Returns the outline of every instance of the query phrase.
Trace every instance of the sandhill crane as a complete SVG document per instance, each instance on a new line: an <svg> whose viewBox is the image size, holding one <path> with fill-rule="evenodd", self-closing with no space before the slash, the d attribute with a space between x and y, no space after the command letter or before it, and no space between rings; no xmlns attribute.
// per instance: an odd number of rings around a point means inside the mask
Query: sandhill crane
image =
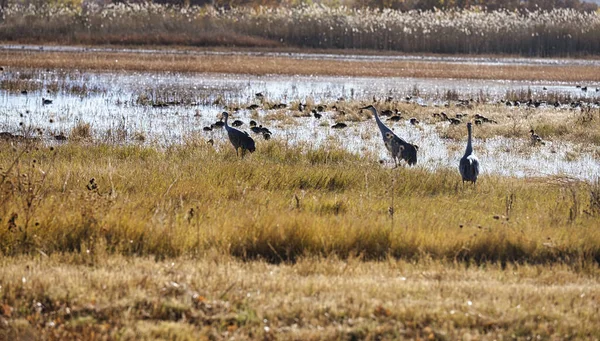
<svg viewBox="0 0 600 341"><path fill-rule="evenodd" d="M378 115L376 108L371 105L364 107L360 110L370 110L373 114L377 124L381 132L384 143L386 147L391 153L397 168L399 159L405 160L409 165L413 165L417 163L417 148L413 145L400 138L396 135L386 126L382 123Z"/></svg>
<svg viewBox="0 0 600 341"><path fill-rule="evenodd" d="M472 142L472 123L467 123L468 136L468 140L464 156L461 159L459 165L459 170L464 184L465 181L469 181L475 184L479 173L479 161L473 153Z"/></svg>
<svg viewBox="0 0 600 341"><path fill-rule="evenodd" d="M223 112L224 124L226 130L230 141L234 147L236 151L236 155L238 155L238 149L241 149L242 158L244 156L246 151L253 152L255 151L255 143L253 139L245 132L243 132L235 128L231 127L227 124L229 114L227 112Z"/></svg>

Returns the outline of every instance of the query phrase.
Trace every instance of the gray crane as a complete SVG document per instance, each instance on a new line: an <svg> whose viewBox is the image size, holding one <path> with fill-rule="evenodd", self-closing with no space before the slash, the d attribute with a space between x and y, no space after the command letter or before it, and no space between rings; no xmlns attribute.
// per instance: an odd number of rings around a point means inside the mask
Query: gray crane
<svg viewBox="0 0 600 341"><path fill-rule="evenodd" d="M236 155L238 155L238 149L241 149L242 158L244 156L246 151L253 152L255 151L255 143L253 139L249 136L247 132L243 132L239 130L228 125L228 118L229 114L227 112L223 112L224 124L226 130L230 141L234 147L236 151Z"/></svg>
<svg viewBox="0 0 600 341"><path fill-rule="evenodd" d="M399 159L403 159L411 166L417 163L417 147L414 145L409 143L395 135L391 129L390 129L382 123L378 115L376 108L371 105L359 109L364 110L370 110L374 116L377 124L381 132L384 143L386 147L391 153L397 168Z"/></svg>
<svg viewBox="0 0 600 341"><path fill-rule="evenodd" d="M477 157L473 154L472 141L472 123L467 123L468 136L468 140L464 156L461 159L459 165L459 170L461 174L463 182L468 181L472 182L474 184L476 183L479 172L479 161Z"/></svg>

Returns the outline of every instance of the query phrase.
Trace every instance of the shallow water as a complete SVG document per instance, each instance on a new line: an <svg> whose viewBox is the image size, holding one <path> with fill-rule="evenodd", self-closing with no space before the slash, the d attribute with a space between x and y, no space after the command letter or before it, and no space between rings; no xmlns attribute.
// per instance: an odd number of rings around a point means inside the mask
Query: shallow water
<svg viewBox="0 0 600 341"><path fill-rule="evenodd" d="M124 139L114 139L118 142L134 142L136 136L144 135L146 143L165 145L182 142L186 137L199 134L207 139L227 139L223 131L203 132L202 127L210 125L224 109L218 101L243 107L258 102L254 93L261 92L272 102L290 103L310 99L317 103L334 101L340 97L369 103L373 97L384 98L388 96L403 98L418 89L419 97L412 99L423 105L439 105L443 103L440 95L449 90L456 91L466 98L484 93L491 98L500 98L509 90L522 90L543 91L542 87L561 93L582 94L573 84L555 83L530 84L521 82L435 79L278 76L253 76L247 75L114 72L76 72L67 74L55 71L33 70L13 70L0 74L0 79L16 79L23 73L42 86L40 90L23 94L0 90L0 131L19 132L19 122L46 130L45 138L50 141L53 135L61 132L67 134L79 122L91 124L93 133L103 136L110 130L112 135L121 134ZM521 177L532 176L566 175L581 179L593 179L600 176L600 163L590 154L568 152L581 149L574 145L556 142L535 149L527 145L527 141L497 138L474 142L475 152L481 160L483 174L496 174ZM248 110L240 110L231 117L246 122L242 129L248 129L247 123L251 118L268 127L274 133L272 138L286 140L293 144L306 143L315 147L332 143L343 146L352 152L368 154L376 163L380 158L391 162L374 121L348 122L349 127L341 130L330 129L332 113L325 113L321 121L311 117L294 117L287 111L285 121L265 119L266 111L260 110L253 114ZM464 150L465 141L458 142L440 138L434 125L411 126L407 121L389 124L400 137L419 146L419 167L434 169L445 167L456 168ZM96 90L84 95L60 91L48 95L47 88L55 82L72 85L85 85ZM137 103L144 96L165 101L192 101L194 105L173 105L162 109ZM42 105L41 97L52 97L54 104ZM256 136L259 151L263 138ZM589 96L597 96L595 92L589 92Z"/></svg>

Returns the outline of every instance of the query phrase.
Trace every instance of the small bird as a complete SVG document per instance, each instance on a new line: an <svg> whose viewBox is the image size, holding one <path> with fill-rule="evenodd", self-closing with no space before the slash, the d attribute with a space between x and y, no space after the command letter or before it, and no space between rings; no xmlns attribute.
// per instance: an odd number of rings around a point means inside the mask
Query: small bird
<svg viewBox="0 0 600 341"><path fill-rule="evenodd" d="M222 120L222 119L216 122L212 125L210 125L214 128L221 128L225 126L225 124Z"/></svg>
<svg viewBox="0 0 600 341"><path fill-rule="evenodd" d="M227 132L230 141L234 147L236 151L236 155L239 155L237 150L241 149L242 159L244 156L246 151L249 151L251 153L255 151L255 143L253 139L249 136L247 132L243 132L235 128L228 126L227 122L229 114L226 112L222 113L224 120L224 126Z"/></svg>
<svg viewBox="0 0 600 341"><path fill-rule="evenodd" d="M243 125L243 122L240 120L235 120L232 122L232 126L237 127L239 127Z"/></svg>
<svg viewBox="0 0 600 341"><path fill-rule="evenodd" d="M451 125L458 125L462 123L463 122L459 119L455 118L448 118L448 122L449 121Z"/></svg>
<svg viewBox="0 0 600 341"><path fill-rule="evenodd" d="M464 156L461 159L459 165L459 170L462 177L463 185L466 180L475 184L479 174L479 161L477 157L473 154L472 141L472 123L467 123L468 136L468 140Z"/></svg>
<svg viewBox="0 0 600 341"><path fill-rule="evenodd" d="M211 131L214 129L210 126L205 126L204 128L203 126L203 131Z"/></svg>
<svg viewBox="0 0 600 341"><path fill-rule="evenodd" d="M263 134L263 138L266 140L270 140L271 136L271 134L264 132Z"/></svg>
<svg viewBox="0 0 600 341"><path fill-rule="evenodd" d="M251 110L255 110L259 108L259 105L255 104L251 104L253 105L248 105L250 106L246 107L246 109Z"/></svg>
<svg viewBox="0 0 600 341"><path fill-rule="evenodd" d="M287 106L287 104L283 103L277 103L279 104L275 104L271 106L271 109L285 109Z"/></svg>
<svg viewBox="0 0 600 341"><path fill-rule="evenodd" d="M540 145L545 145L545 143L541 137L537 134L535 132L532 128L530 131L529 131L531 135L530 136L531 144L533 145L542 144Z"/></svg>
<svg viewBox="0 0 600 341"><path fill-rule="evenodd" d="M262 130L260 132L263 134L267 134L272 135L272 132L267 128L262 126L258 127Z"/></svg>
<svg viewBox="0 0 600 341"><path fill-rule="evenodd" d="M389 116L388 121L397 122L401 120L403 118L399 115L394 115L390 117Z"/></svg>
<svg viewBox="0 0 600 341"><path fill-rule="evenodd" d="M44 105L48 105L53 103L54 102L50 99L42 98L42 104Z"/></svg>
<svg viewBox="0 0 600 341"><path fill-rule="evenodd" d="M250 128L253 133L260 134L262 133L262 125L258 126L254 125L255 126L251 126L251 128Z"/></svg>
<svg viewBox="0 0 600 341"><path fill-rule="evenodd" d="M311 111L313 115L316 119L320 119L322 116L323 115L319 113L314 109Z"/></svg>
<svg viewBox="0 0 600 341"><path fill-rule="evenodd" d="M412 125L416 125L420 123L419 122L418 119L417 119L413 117L414 118L410 118L410 122Z"/></svg>
<svg viewBox="0 0 600 341"><path fill-rule="evenodd" d="M342 122L339 122L335 124L330 127L334 129L340 129L348 127L346 126L348 125Z"/></svg>

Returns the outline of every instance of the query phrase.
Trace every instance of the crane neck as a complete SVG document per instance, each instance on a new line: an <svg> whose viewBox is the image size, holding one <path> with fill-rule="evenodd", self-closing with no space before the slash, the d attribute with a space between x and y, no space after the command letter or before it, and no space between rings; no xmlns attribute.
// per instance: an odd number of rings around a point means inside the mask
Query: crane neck
<svg viewBox="0 0 600 341"><path fill-rule="evenodd" d="M373 108L372 111L373 113L377 124L380 128L381 129L388 130L380 119L378 115L377 110Z"/></svg>
<svg viewBox="0 0 600 341"><path fill-rule="evenodd" d="M381 124L382 123L379 117L376 109L373 109L372 111L374 115L375 119L378 124Z"/></svg>
<svg viewBox="0 0 600 341"><path fill-rule="evenodd" d="M468 140L465 152L465 155L469 155L472 154L472 128L470 127L468 127Z"/></svg>

